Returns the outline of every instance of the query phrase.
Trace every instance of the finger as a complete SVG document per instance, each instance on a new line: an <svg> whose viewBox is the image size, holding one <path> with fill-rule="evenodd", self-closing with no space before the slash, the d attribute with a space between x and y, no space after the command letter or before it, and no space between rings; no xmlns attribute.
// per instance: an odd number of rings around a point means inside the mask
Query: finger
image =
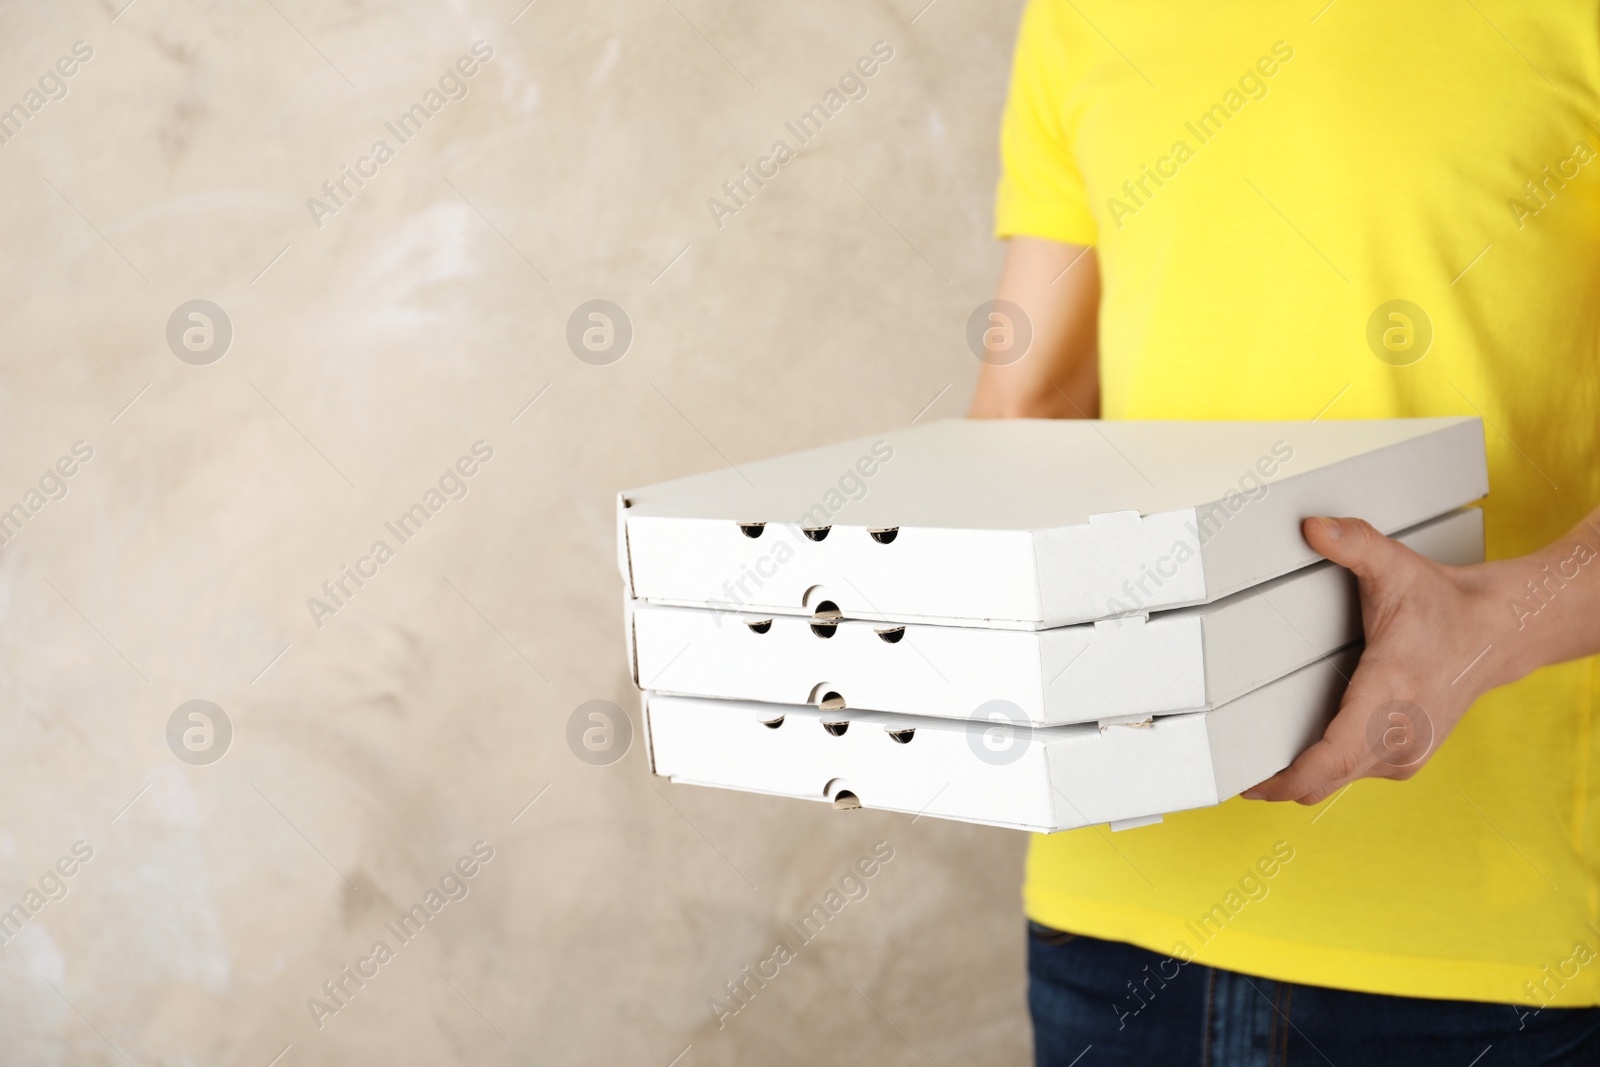
<svg viewBox="0 0 1600 1067"><path fill-rule="evenodd" d="M1297 801L1312 795L1325 796L1345 782L1359 776L1362 753L1360 748L1324 737L1300 754L1291 765L1243 794L1248 799L1260 799L1270 801Z"/></svg>
<svg viewBox="0 0 1600 1067"><path fill-rule="evenodd" d="M1326 558L1350 570L1363 579L1376 577L1411 559L1415 553L1399 542L1384 536L1364 520L1352 518L1311 517L1302 522L1303 536L1312 548Z"/></svg>
<svg viewBox="0 0 1600 1067"><path fill-rule="evenodd" d="M1296 799L1296 803L1306 806L1315 806L1342 790L1358 779L1354 778L1347 781L1331 783Z"/></svg>
<svg viewBox="0 0 1600 1067"><path fill-rule="evenodd" d="M1340 699L1339 708L1326 727L1323 737L1304 751L1285 769L1242 794L1245 798L1278 801L1295 800L1313 804L1350 781L1367 775L1376 767L1378 760L1367 740L1367 728L1372 709L1382 703L1381 694L1389 688L1382 671L1376 673L1364 659L1358 666Z"/></svg>

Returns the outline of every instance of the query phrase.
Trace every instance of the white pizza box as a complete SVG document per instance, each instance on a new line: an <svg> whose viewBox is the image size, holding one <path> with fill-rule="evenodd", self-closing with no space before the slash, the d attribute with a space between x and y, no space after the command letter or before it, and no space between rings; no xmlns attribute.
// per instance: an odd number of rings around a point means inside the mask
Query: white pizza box
<svg viewBox="0 0 1600 1067"><path fill-rule="evenodd" d="M644 693L643 704L651 770L671 781L973 822L1048 833L1102 823L1120 824L1217 804L1278 772L1319 737L1336 709L1358 655L1355 648L1322 659L1211 711L1161 717L1145 725L1068 725L1037 729L979 719L964 721L868 712L829 712L805 705L782 705Z"/></svg>
<svg viewBox="0 0 1600 1067"><path fill-rule="evenodd" d="M1326 560L1209 604L1137 617L1034 631L767 615L633 603L629 628L635 684L662 693L960 718L995 699L1014 704L1025 723L1042 726L1198 711L1215 707L1363 638L1358 593L1352 573ZM1397 538L1426 557L1455 566L1483 560L1482 512L1468 507L1401 532Z"/></svg>
<svg viewBox="0 0 1600 1067"><path fill-rule="evenodd" d="M1483 430L1477 417L1293 422L1110 422L1079 420L946 420L662 483L618 495L619 561L629 597L658 603L794 614L841 612L853 618L1035 629L1208 602L1317 561L1299 532L1301 519L1320 514L1360 516L1388 534L1478 500L1488 492Z"/></svg>

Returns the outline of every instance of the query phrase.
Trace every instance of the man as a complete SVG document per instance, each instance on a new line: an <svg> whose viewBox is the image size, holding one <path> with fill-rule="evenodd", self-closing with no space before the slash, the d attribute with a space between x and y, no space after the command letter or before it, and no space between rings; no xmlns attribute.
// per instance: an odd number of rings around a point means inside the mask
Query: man
<svg viewBox="0 0 1600 1067"><path fill-rule="evenodd" d="M1033 839L1024 894L1030 922L1030 995L1039 1064L1437 1064L1600 1063L1600 580L1600 116L1600 13L1594 0L1559 2L1173 4L1031 0L1023 19L1003 129L997 232L1010 240L994 323L1032 327L1026 355L993 351L983 366L973 416L1135 419L1301 419L1479 415L1485 420L1492 492L1484 507L1490 563L1461 569L1432 564L1353 517L1308 517L1303 532L1313 548L1359 576L1367 644L1340 711L1321 742L1243 798L1113 837L1104 827ZM1416 758L1393 760L1370 741L1394 709Z"/></svg>

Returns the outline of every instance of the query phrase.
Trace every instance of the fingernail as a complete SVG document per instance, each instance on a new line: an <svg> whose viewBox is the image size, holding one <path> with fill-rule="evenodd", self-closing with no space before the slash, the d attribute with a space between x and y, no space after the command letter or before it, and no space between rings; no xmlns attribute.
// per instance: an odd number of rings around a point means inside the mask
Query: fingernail
<svg viewBox="0 0 1600 1067"><path fill-rule="evenodd" d="M1263 794L1257 790L1251 789L1240 794L1241 798L1252 800L1259 800L1264 798Z"/></svg>
<svg viewBox="0 0 1600 1067"><path fill-rule="evenodd" d="M1339 523L1334 519L1319 517L1317 520L1328 537L1333 540L1338 540L1342 535L1342 529Z"/></svg>

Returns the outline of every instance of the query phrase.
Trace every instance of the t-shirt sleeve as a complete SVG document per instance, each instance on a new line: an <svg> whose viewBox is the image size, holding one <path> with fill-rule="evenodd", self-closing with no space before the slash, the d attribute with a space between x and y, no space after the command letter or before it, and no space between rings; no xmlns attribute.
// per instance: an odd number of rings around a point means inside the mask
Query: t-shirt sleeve
<svg viewBox="0 0 1600 1067"><path fill-rule="evenodd" d="M1067 131L1067 97L1070 81L1068 42L1062 26L1061 0L1030 0L1022 19L1000 136L1002 172L996 199L996 235L1001 237L1030 236L1083 245L1094 245L1097 233L1084 182Z"/></svg>

